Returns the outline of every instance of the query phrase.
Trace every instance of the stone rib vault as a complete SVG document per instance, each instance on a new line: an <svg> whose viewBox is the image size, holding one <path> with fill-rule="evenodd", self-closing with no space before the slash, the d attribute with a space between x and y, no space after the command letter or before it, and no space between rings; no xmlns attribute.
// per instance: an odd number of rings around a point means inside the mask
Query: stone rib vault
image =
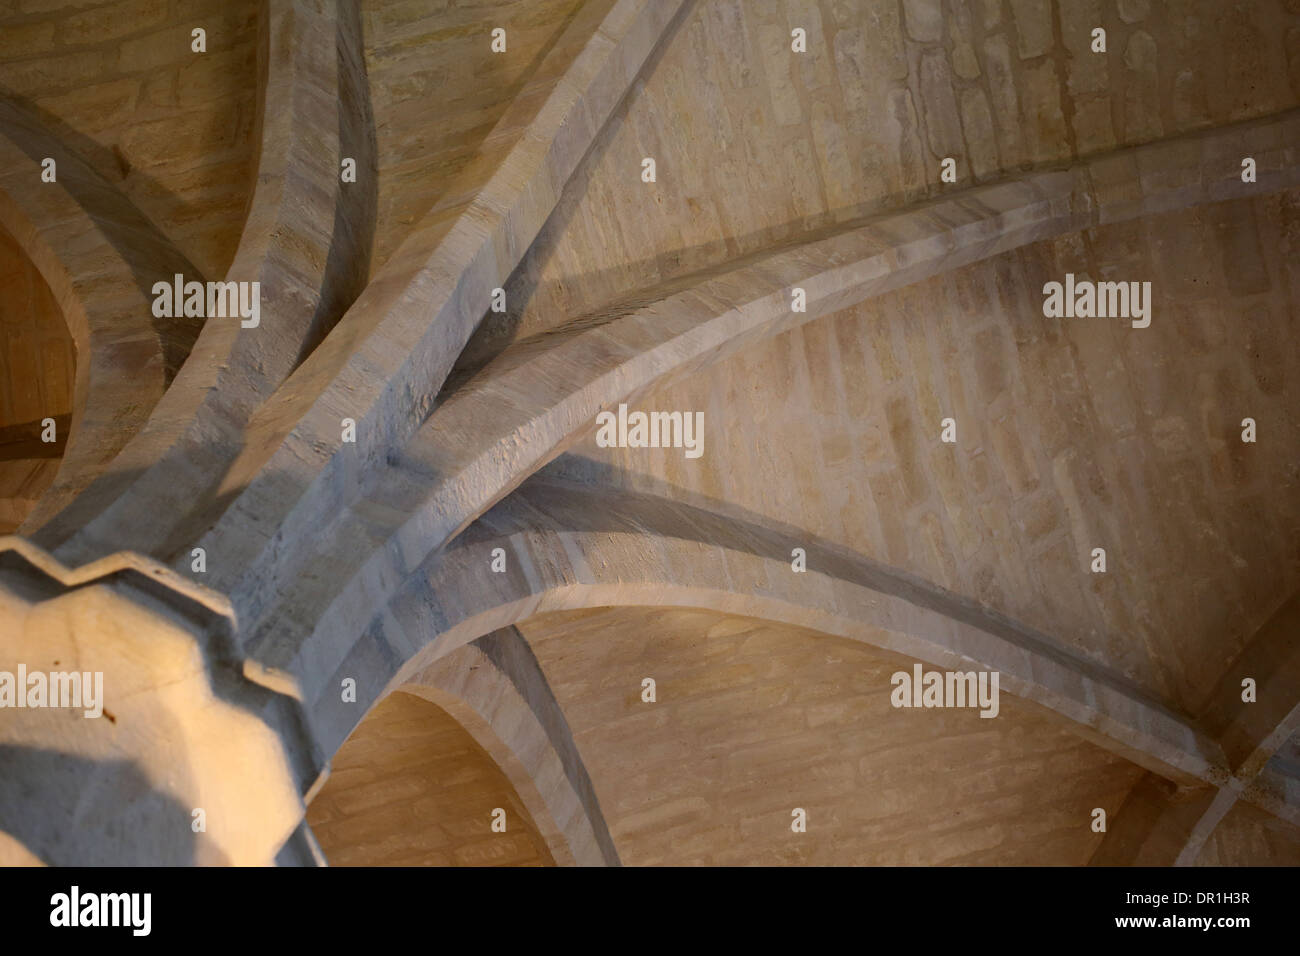
<svg viewBox="0 0 1300 956"><path fill-rule="evenodd" d="M15 3L0 16L0 864L1300 864L1300 5L1293 0L508 0L471 4L385 0L131 0ZM899 706L895 684L915 670L998 675L999 707ZM698 444L609 442L602 422L633 409L703 422ZM1051 312L1046 290L1067 281L1151 292L1119 316ZM17 683L19 673L103 675L97 717ZM159 309L175 278L204 284L196 311ZM226 286L258 310L211 312Z"/></svg>

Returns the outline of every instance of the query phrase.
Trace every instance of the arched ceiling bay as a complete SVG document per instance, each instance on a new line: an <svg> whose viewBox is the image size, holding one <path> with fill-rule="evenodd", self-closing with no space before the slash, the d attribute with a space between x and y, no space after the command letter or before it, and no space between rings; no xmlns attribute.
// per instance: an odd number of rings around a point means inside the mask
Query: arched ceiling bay
<svg viewBox="0 0 1300 956"><path fill-rule="evenodd" d="M955 158L960 185L1280 111L1300 104L1300 12L1279 0L1233 4L1212 0L1124 4L1019 0L942 4L937 0L855 3L832 0L704 0L696 5L587 159L586 169L512 279L506 315L489 314L467 359L500 347L501 340L535 333L678 277L868 212L895 208L940 190L940 161ZM809 53L791 54L791 29L806 29ZM1090 51L1095 26L1107 29L1108 54ZM642 162L655 159L656 182L642 182Z"/></svg>
<svg viewBox="0 0 1300 956"><path fill-rule="evenodd" d="M1300 197L1290 192L1107 226L1024 248L828 316L638 398L635 408L703 411L706 422L703 457L689 460L680 449L601 449L593 430L556 471L634 488L728 502L771 520L787 521L919 575L1029 624L1133 679L1175 705L1194 712L1248 639L1300 582L1300 470L1300 384L1288 371L1300 366L1294 304L1300 285ZM1135 330L1126 319L1043 317L1041 288L1069 272L1082 278L1152 281L1151 327ZM1242 420L1250 416L1261 430L1256 444L1242 443ZM1107 551L1107 572L1091 573L1092 548ZM941 421L955 419L956 444L941 442Z"/></svg>
<svg viewBox="0 0 1300 956"><path fill-rule="evenodd" d="M887 864L1085 864L1101 838L1090 829L1093 807L1117 810L1141 770L1067 732L1056 718L1002 693L998 718L981 718L977 710L892 708L890 675L914 663L852 641L713 612L664 608L608 608L538 616L521 624L574 734L619 853L625 865ZM791 831L794 808L807 810L807 833ZM642 701L644 678L655 679L656 702Z"/></svg>
<svg viewBox="0 0 1300 956"><path fill-rule="evenodd" d="M38 116L59 139L126 194L209 279L221 278L235 254L253 184L257 133L259 4L253 0L135 0L111 2L24 4L7 15L0 36L0 90ZM199 56L191 50L193 29L206 30L206 52Z"/></svg>

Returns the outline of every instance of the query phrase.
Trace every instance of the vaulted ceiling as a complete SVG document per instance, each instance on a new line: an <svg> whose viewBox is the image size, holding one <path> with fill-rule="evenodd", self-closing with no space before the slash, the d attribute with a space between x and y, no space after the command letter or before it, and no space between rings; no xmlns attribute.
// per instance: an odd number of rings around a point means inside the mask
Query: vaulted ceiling
<svg viewBox="0 0 1300 956"><path fill-rule="evenodd" d="M284 742L284 776L307 808L280 861L347 864L1300 864L1300 3L1205 0L579 0L337 3L116 0L61 10L23 4L0 20L0 283L0 430L49 416L69 421L68 448L0 487L0 586L27 622L50 593L71 604L98 583L128 601L134 573L168 589L165 631L200 604L228 637L253 708ZM262 283L262 324L164 322L149 310L151 282L174 274ZM1081 281L1150 282L1151 323L1044 315L1043 287L1070 274ZM1000 710L895 707L893 675L919 668L1000 673ZM703 451L604 446L595 416L620 406L704 414ZM57 153L61 177L45 191L19 181ZM143 769L159 758L143 743L119 743Z"/></svg>

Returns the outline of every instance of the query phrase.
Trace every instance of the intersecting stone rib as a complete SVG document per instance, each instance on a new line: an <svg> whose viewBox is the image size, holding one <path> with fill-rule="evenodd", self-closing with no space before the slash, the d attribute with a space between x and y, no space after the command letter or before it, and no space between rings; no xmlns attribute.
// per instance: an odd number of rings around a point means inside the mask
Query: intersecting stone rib
<svg viewBox="0 0 1300 956"><path fill-rule="evenodd" d="M286 667L303 643L317 639L334 647L356 637L383 601L422 560L584 432L598 413L670 376L692 371L761 339L881 293L1039 239L1165 209L1231 198L1253 188L1280 189L1300 182L1300 115L1294 115L1097 158L1073 170L1037 173L888 215L687 280L680 287L657 291L657 301L635 303L512 347L438 407L402 452L366 480L355 502L330 500L336 506L303 531L277 533L276 546L245 563L243 580L232 590L250 652L273 667ZM1224 156L1247 142L1268 172L1267 182L1255 188L1241 183ZM790 287L805 288L808 312L790 311Z"/></svg>
<svg viewBox="0 0 1300 956"><path fill-rule="evenodd" d="M1149 769L1176 780L1207 780L1222 774L1223 757L1213 740L1112 672L1063 650L1048 638L929 583L790 529L777 529L651 496L620 493L534 478L493 509L444 552L430 557L357 638L329 647L314 643L294 666L322 750L347 736L352 710L338 704L337 682L346 676L358 679L358 700L371 701L438 656L487 633L543 612L601 606L656 605L697 607L780 622L858 640L944 668L998 670L1005 690L1037 703L1092 731ZM789 554L795 546L807 549L808 573L792 573ZM507 573L484 573L497 546L507 551Z"/></svg>
<svg viewBox="0 0 1300 956"><path fill-rule="evenodd" d="M1164 866L1187 865L1193 861L1214 828L1236 801L1231 793L1213 788L1201 788L1189 792L1178 789L1156 775L1148 773L1139 779L1118 811L1108 823L1106 834L1089 862L1092 866Z"/></svg>
<svg viewBox="0 0 1300 956"><path fill-rule="evenodd" d="M252 651L273 666L282 666L270 641L282 648L304 640L313 625L357 633L373 609L373 599L396 586L407 572L580 433L600 409L675 372L685 372L792 325L837 310L876 293L1040 237L1065 223L1077 229L1083 220L1073 212L1071 178L1053 172L1047 185L1017 183L979 190L977 195L878 222L707 278L692 287L626 315L508 353L477 382L455 393L433 413L403 454L364 487L360 499L312 527L310 539L283 540L248 563L234 595ZM793 283L807 286L809 313L790 313L788 290ZM325 540L347 546L320 547Z"/></svg>
<svg viewBox="0 0 1300 956"><path fill-rule="evenodd" d="M1295 689L1300 686L1300 593L1296 593L1283 603L1259 630L1216 686L1201 721L1219 739L1236 777L1244 782L1254 779L1283 744L1300 729L1300 702ZM1242 701L1242 680L1250 677L1256 682L1256 699L1252 702Z"/></svg>
<svg viewBox="0 0 1300 956"><path fill-rule="evenodd" d="M409 236L325 341L253 418L244 451L217 494L237 498L202 541L211 556L210 573L220 587L234 590L260 551L278 551L280 541L317 527L336 510L339 490L355 489L358 477L402 445L427 414L453 362L489 305L491 290L506 279L553 210L568 179L681 9L681 0L619 0L599 25L579 14L539 70L551 90L539 107L527 89L501 119L497 130L516 137L516 144L466 205L459 205L467 190L455 187ZM556 80L549 60L568 58L577 39L582 49ZM342 419L357 422L357 445L340 444ZM465 175L474 182L482 171L472 169Z"/></svg>
<svg viewBox="0 0 1300 956"><path fill-rule="evenodd" d="M1092 862L1099 865L1191 865L1212 833L1238 799L1243 799L1293 822L1300 816L1300 804L1288 791L1294 789L1294 781L1281 774L1264 773L1271 758L1300 728L1300 704L1293 689L1300 685L1300 594L1294 594L1269 618L1219 681L1199 719L1201 726L1218 740L1232 775L1218 790L1202 791L1189 798L1147 781L1140 780ZM1249 677L1257 682L1255 702L1242 701L1242 679Z"/></svg>
<svg viewBox="0 0 1300 956"><path fill-rule="evenodd" d="M41 530L35 539L70 563L80 563L126 547L161 559L192 541L204 517L193 503L208 499L242 446L242 432L255 408L291 373L302 351L329 317L321 314L363 280L342 268L327 276L327 261L364 254L356 245L375 209L350 209L350 217L339 218L339 125L345 120L340 105L341 87L354 88L363 77L339 77L338 62L360 71L360 25L339 17L337 0L319 4L301 0L272 0L263 8L261 129L257 178L241 240L226 279L261 283L261 322L256 328L243 328L237 318L209 318L182 369L144 427L115 461L111 472ZM191 267L173 269L161 262L154 264L157 279L170 281L174 271L199 279ZM373 133L353 131L359 141ZM364 142L353 144L364 158Z"/></svg>

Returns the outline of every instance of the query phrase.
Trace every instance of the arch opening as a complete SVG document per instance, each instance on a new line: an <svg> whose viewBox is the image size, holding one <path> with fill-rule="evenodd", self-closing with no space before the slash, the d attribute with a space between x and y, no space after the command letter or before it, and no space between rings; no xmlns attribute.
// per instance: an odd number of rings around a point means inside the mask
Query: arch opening
<svg viewBox="0 0 1300 956"><path fill-rule="evenodd" d="M334 757L331 775L309 806L306 818L330 865L395 866L550 866L555 861L525 804L501 768L467 730L443 708L423 698L397 690L380 701L359 724ZM504 810L504 833L492 830L496 810Z"/></svg>
<svg viewBox="0 0 1300 956"><path fill-rule="evenodd" d="M0 226L0 534L16 531L54 480L65 451L72 417L77 354L75 344L60 305L39 270L12 234Z"/></svg>

